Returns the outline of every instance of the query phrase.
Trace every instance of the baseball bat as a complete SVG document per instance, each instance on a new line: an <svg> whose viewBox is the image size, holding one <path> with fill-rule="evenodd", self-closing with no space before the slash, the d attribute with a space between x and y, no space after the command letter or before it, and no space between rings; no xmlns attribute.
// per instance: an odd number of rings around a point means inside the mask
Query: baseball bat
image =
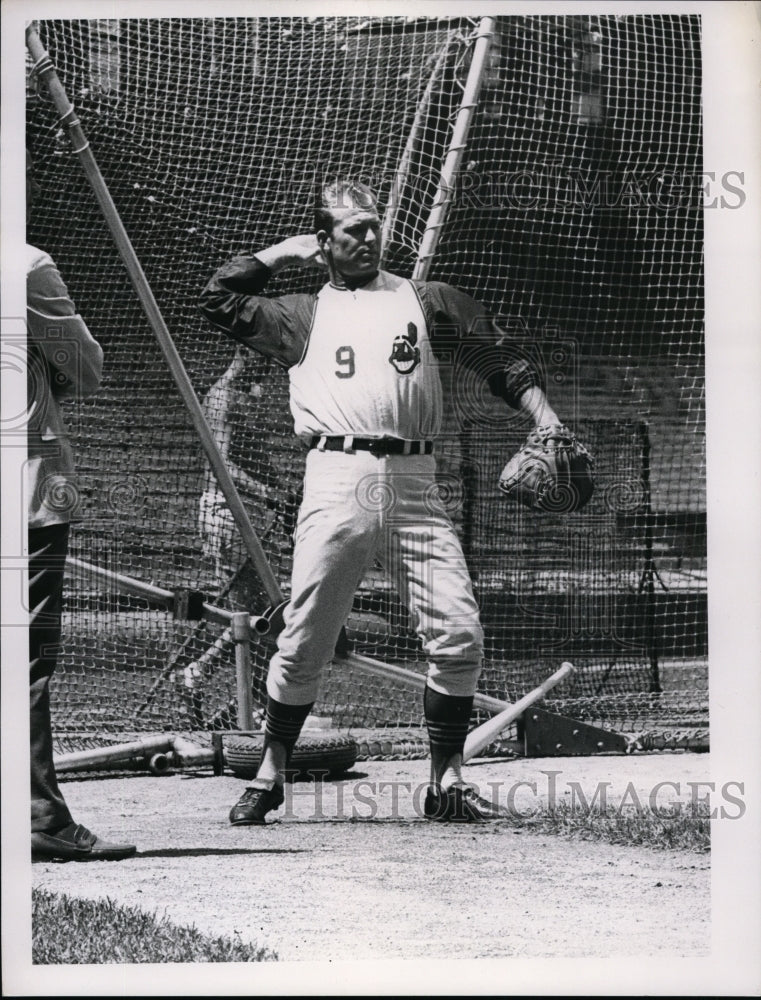
<svg viewBox="0 0 761 1000"><path fill-rule="evenodd" d="M463 758L466 761L474 757L499 735L508 725L514 721L529 707L574 671L574 666L566 660L558 670L537 687L513 704L472 731L466 739Z"/></svg>
<svg viewBox="0 0 761 1000"><path fill-rule="evenodd" d="M427 684L426 672L417 673L406 668L393 664L375 660L365 655L350 651L341 658L343 662L356 667L369 675L387 679L397 680L423 690ZM477 691L474 697L474 707L494 712L500 712L514 707L509 703Z"/></svg>

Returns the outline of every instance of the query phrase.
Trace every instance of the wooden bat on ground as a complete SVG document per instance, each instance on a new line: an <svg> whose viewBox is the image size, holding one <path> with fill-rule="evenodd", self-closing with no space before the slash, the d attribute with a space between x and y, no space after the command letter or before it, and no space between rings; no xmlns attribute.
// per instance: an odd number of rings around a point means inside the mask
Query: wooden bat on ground
<svg viewBox="0 0 761 1000"><path fill-rule="evenodd" d="M350 651L341 657L347 665L355 667L372 676L387 680L395 680L415 687L423 691L427 684L427 677L425 672L417 673L406 668L382 661L376 660L368 656ZM488 711L499 713L513 707L510 703L481 692L476 692L474 699L474 707Z"/></svg>
<svg viewBox="0 0 761 1000"><path fill-rule="evenodd" d="M513 704L472 731L466 739L463 758L466 761L476 756L504 730L510 723L514 721L529 707L575 670L570 662L564 661L558 670L540 685Z"/></svg>
<svg viewBox="0 0 761 1000"><path fill-rule="evenodd" d="M54 757L56 768L62 771L95 769L98 765L153 755L149 767L157 773L163 773L174 760L187 764L204 765L213 761L214 751L203 747L197 747L180 737L165 734L158 736L150 736L133 743L73 752ZM558 670L539 686L470 733L465 743L464 760L468 760L475 756L499 736L506 727L574 670L573 664L565 661Z"/></svg>

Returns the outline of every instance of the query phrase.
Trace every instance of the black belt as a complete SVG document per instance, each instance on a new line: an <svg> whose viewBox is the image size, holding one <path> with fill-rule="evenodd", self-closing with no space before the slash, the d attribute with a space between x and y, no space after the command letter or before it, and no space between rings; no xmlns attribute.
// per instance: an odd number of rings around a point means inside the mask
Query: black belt
<svg viewBox="0 0 761 1000"><path fill-rule="evenodd" d="M343 436L315 436L311 439L310 448L320 450L341 451L364 450L378 456L394 454L425 455L431 454L433 450L433 441L406 441L402 439L388 437L377 439Z"/></svg>

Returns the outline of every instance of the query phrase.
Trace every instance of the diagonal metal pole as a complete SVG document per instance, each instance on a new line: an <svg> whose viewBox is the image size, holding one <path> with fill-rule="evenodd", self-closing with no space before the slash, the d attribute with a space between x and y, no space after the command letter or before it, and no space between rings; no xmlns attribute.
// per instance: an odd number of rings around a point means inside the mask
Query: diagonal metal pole
<svg viewBox="0 0 761 1000"><path fill-rule="evenodd" d="M35 25L31 23L26 30L26 44L34 62L34 72L46 83L52 99L98 202L143 308L195 427L208 460L238 528L244 544L261 579L269 600L273 605L282 601L282 592L209 426L189 377L156 301L76 114L50 58L41 41Z"/></svg>

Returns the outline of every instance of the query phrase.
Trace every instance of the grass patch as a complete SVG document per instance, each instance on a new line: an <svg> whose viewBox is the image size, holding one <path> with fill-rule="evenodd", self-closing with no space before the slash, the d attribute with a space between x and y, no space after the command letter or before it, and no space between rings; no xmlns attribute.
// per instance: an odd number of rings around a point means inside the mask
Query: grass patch
<svg viewBox="0 0 761 1000"><path fill-rule="evenodd" d="M676 809L664 807L655 810L628 806L606 809L560 803L554 807L541 810L534 815L521 818L515 825L532 832L562 835L582 839L605 841L609 843L658 849L682 850L704 853L710 851L710 811L707 804L701 803Z"/></svg>
<svg viewBox="0 0 761 1000"><path fill-rule="evenodd" d="M119 906L111 900L95 900L77 899L32 889L32 959L34 964L71 964L241 962L277 961L277 953L245 943L239 938L210 937L191 927L176 926L167 919L146 913L136 908Z"/></svg>

